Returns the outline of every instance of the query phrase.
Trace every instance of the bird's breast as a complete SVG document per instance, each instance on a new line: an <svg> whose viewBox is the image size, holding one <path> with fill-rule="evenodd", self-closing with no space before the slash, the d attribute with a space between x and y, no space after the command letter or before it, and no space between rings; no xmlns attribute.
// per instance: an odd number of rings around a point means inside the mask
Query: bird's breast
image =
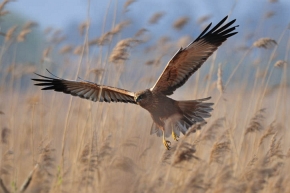
<svg viewBox="0 0 290 193"><path fill-rule="evenodd" d="M152 100L150 105L146 106L146 108L150 113L153 119L156 124L163 127L168 119L174 115L176 115L180 114L180 111L178 106L174 100L167 97L157 95L156 98L155 98Z"/></svg>

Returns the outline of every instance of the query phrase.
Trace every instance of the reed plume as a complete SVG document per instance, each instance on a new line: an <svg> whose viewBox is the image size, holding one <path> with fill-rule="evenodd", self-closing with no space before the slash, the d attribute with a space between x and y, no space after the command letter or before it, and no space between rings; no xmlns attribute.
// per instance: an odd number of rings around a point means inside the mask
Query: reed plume
<svg viewBox="0 0 290 193"><path fill-rule="evenodd" d="M150 25L151 24L155 24L166 14L163 12L158 12L154 14L153 14L149 20Z"/></svg>
<svg viewBox="0 0 290 193"><path fill-rule="evenodd" d="M276 45L277 45L277 43L274 39L268 38L260 38L260 39L254 42L253 45L255 47L267 49L269 49Z"/></svg>
<svg viewBox="0 0 290 193"><path fill-rule="evenodd" d="M264 128L262 122L264 119L264 115L265 109L260 109L254 116L251 120L249 125L246 130L245 135L249 134L250 133L262 131Z"/></svg>
<svg viewBox="0 0 290 193"><path fill-rule="evenodd" d="M141 42L140 41L136 39L131 38L127 38L129 39L126 39L119 41L113 50L109 58L109 61L115 63L120 63L126 61L124 60L128 60L129 56L128 49L137 44Z"/></svg>
<svg viewBox="0 0 290 193"><path fill-rule="evenodd" d="M283 60L278 60L274 65L275 67L279 67L279 68L283 67L287 65L287 62Z"/></svg>
<svg viewBox="0 0 290 193"><path fill-rule="evenodd" d="M13 37L16 30L18 26L16 25L12 27L7 31L5 38L5 42L6 42L10 41Z"/></svg>
<svg viewBox="0 0 290 193"><path fill-rule="evenodd" d="M187 17L182 17L178 19L173 23L173 27L178 30L180 30L189 22L189 18Z"/></svg>

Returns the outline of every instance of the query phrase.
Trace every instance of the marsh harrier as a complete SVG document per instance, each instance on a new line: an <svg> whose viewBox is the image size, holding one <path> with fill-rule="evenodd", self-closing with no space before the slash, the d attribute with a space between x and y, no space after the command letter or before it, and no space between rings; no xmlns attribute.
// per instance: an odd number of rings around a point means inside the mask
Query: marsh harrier
<svg viewBox="0 0 290 193"><path fill-rule="evenodd" d="M234 20L224 25L222 24L228 19L226 17L210 30L211 23L205 29L194 41L184 48L180 48L168 63L164 70L152 88L137 92L133 92L126 90L109 86L101 85L87 81L78 81L68 80L56 77L47 77L42 75L36 74L42 78L33 80L41 83L34 84L38 86L43 86L42 90L52 90L69 94L94 101L105 102L116 102L131 103L139 105L150 112L153 122L150 134L156 133L159 136L163 135L163 143L167 149L170 149L170 141L164 139L172 134L173 139L177 140L181 131L184 135L188 129L197 122L203 122L205 118L210 117L210 113L213 109L212 108L213 103L209 103L203 102L210 99L210 97L197 100L193 100L177 101L169 97L175 90L183 85L195 71L197 71L201 66L224 41L239 32L234 32L237 26L231 26L236 21Z"/></svg>

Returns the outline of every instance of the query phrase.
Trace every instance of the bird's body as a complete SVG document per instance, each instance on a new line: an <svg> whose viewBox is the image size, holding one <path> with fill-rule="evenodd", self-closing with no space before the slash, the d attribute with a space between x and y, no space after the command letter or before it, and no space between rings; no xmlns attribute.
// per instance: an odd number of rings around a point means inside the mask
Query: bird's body
<svg viewBox="0 0 290 193"><path fill-rule="evenodd" d="M204 122L204 118L210 117L210 113L213 109L210 107L214 104L203 102L210 99L210 97L197 100L177 101L168 97L178 88L184 84L188 79L222 43L228 38L236 34L238 32L233 32L237 26L231 27L235 20L232 21L222 26L227 18L227 16L208 32L211 24L201 33L199 37L185 48L181 48L172 58L167 65L155 84L152 88L136 92L131 92L127 90L101 85L87 81L75 81L58 78L52 78L36 74L43 79L31 79L40 83L34 84L38 86L44 86L43 90L54 90L58 92L62 92L94 101L107 102L118 102L131 103L139 105L148 111L151 115L153 122L151 129L151 134L155 133L159 136L163 135L163 142L166 148L170 149L170 142L165 140L171 133L175 141L179 136L180 132L184 134L193 125L198 122Z"/></svg>
<svg viewBox="0 0 290 193"><path fill-rule="evenodd" d="M161 130L165 130L166 121L171 118L179 116L182 112L180 108L178 106L178 102L160 93L155 92L151 92L148 88L145 93L149 93L149 97L146 97L146 100L144 100L137 102L137 104L146 109L150 113L153 120L157 127L161 129Z"/></svg>
<svg viewBox="0 0 290 193"><path fill-rule="evenodd" d="M156 133L159 136L161 136L163 132L164 137L169 137L171 133L175 141L176 141L182 131L184 135L189 128L197 122L202 122L205 120L202 118L210 117L209 113L213 109L210 107L214 104L202 102L211 98L197 100L181 101L177 101L168 97L162 93L155 91L151 91L151 89L147 89L136 93L134 97L138 105L139 105L148 111L151 115L153 122L150 134ZM168 149L169 142L165 140L164 144Z"/></svg>
<svg viewBox="0 0 290 193"><path fill-rule="evenodd" d="M163 117L167 117L173 114L178 112L179 109L178 108L175 100L172 99L161 93L155 92L150 91L150 89L146 89L145 91L141 91L139 92L147 96L146 97L145 99L136 101L138 105L139 105L150 112L153 115L159 115ZM136 99L140 98L140 95L138 91L136 94ZM159 105L162 104L162 106Z"/></svg>

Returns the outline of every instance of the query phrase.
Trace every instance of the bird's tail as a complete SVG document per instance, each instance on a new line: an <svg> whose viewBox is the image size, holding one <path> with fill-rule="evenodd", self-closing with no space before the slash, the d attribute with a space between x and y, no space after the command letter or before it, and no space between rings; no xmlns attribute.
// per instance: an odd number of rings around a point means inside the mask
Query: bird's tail
<svg viewBox="0 0 290 193"><path fill-rule="evenodd" d="M199 122L205 122L204 118L207 118L211 116L210 113L213 109L211 106L215 103L209 103L203 102L208 100L212 97L207 97L209 98L205 98L196 100L176 101L181 111L182 111L181 116L178 116L174 118L172 117L170 118L170 122L165 129L165 137L169 137L172 133L173 130L177 137L178 136L180 135L180 131L184 135L185 135L188 129L195 124ZM156 133L158 137L162 136L162 129L161 131L153 121L150 134L152 134Z"/></svg>
<svg viewBox="0 0 290 193"><path fill-rule="evenodd" d="M174 133L178 135L178 137L181 131L184 135L188 129L195 124L199 122L205 122L204 118L207 118L211 116L210 112L214 109L211 106L215 103L211 103L203 102L208 100L212 97L207 97L209 98L206 98L195 100L177 101L178 105L182 112L182 115L173 128Z"/></svg>

